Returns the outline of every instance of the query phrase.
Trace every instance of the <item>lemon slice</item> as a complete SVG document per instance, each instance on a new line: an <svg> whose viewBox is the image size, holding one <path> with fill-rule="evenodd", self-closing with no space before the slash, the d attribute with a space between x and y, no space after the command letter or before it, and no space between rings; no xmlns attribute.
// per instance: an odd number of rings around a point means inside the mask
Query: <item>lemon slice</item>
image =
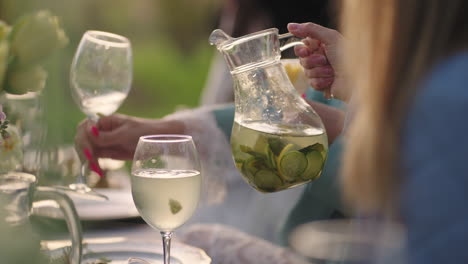
<svg viewBox="0 0 468 264"><path fill-rule="evenodd" d="M291 82L299 94L303 94L307 91L308 87L309 87L307 78L305 75L304 70L300 64L299 60L297 59L283 59L281 61Z"/></svg>

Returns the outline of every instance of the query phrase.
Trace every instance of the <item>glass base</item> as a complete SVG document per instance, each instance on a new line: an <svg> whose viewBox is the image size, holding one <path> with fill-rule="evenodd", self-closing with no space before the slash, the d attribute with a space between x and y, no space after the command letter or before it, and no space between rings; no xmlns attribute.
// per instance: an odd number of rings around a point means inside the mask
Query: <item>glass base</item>
<svg viewBox="0 0 468 264"><path fill-rule="evenodd" d="M89 200L97 200L104 201L109 200L107 196L104 195L94 191L85 184L79 183L75 184L71 184L68 186L55 186L55 188L66 192L72 195L75 195L80 197L81 198Z"/></svg>
<svg viewBox="0 0 468 264"><path fill-rule="evenodd" d="M150 263L149 262L145 260L140 258L133 257L128 259L128 264L152 264Z"/></svg>

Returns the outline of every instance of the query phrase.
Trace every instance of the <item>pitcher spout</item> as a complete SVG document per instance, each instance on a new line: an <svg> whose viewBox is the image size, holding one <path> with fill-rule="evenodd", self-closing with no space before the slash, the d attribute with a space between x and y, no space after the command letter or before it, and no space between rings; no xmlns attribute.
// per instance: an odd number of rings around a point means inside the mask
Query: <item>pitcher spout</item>
<svg viewBox="0 0 468 264"><path fill-rule="evenodd" d="M209 39L209 43L212 45L217 45L215 46L219 49L221 49L220 47L226 43L232 40L232 37L227 34L222 30L220 29L215 29L210 35Z"/></svg>

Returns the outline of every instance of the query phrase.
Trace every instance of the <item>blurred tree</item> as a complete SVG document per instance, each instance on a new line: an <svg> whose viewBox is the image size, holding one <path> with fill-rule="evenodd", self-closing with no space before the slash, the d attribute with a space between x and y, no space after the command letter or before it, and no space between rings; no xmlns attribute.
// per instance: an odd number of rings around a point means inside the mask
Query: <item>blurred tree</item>
<svg viewBox="0 0 468 264"><path fill-rule="evenodd" d="M168 35L179 45L182 51L187 52L193 51L194 47L196 48L194 44L200 41L201 37L206 42L206 37L217 25L217 15L220 11L220 8L223 1L215 0L168 0L164 1L159 1L160 6L159 13L161 19L159 22L163 25L164 31Z"/></svg>
<svg viewBox="0 0 468 264"><path fill-rule="evenodd" d="M160 117L171 112L180 105L192 107L197 105L200 92L204 85L213 50L207 43L207 39L217 20L217 13L222 2L217 0L140 0L136 1L120 0L82 0L78 1L50 0L0 0L0 19L12 22L21 15L34 10L47 9L61 18L61 22L70 40L69 45L50 59L47 64L48 78L42 97L46 114L43 120L36 120L46 124L48 142L55 144L72 143L76 125L85 117L74 104L69 91L69 67L75 51L83 33L89 29L108 31L126 36L131 40L134 53L134 79L131 93L119 111L124 113L148 117Z"/></svg>

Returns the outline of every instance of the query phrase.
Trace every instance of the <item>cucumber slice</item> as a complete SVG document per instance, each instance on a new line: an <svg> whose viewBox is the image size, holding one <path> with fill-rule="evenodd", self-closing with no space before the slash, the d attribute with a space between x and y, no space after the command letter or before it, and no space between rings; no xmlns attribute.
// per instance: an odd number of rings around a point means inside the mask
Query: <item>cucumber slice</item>
<svg viewBox="0 0 468 264"><path fill-rule="evenodd" d="M276 160L276 162L279 174L282 179L286 181L291 181L292 179L287 178L287 176L282 175L281 168L281 167L280 163L285 154L294 149L295 145L293 144L287 144L280 152Z"/></svg>
<svg viewBox="0 0 468 264"><path fill-rule="evenodd" d="M307 162L307 166L305 170L302 174L302 178L306 180L315 179L318 175L322 169L323 165L323 160L324 162L322 155L319 151L315 150L312 151L306 154Z"/></svg>
<svg viewBox="0 0 468 264"><path fill-rule="evenodd" d="M295 146L294 144L287 144L281 151L278 155L278 159L279 161L282 157L283 156L288 152L294 150Z"/></svg>
<svg viewBox="0 0 468 264"><path fill-rule="evenodd" d="M265 168L264 160L259 158L251 157L244 162L242 167L242 171L245 177L246 176L252 182L257 171L258 171L261 169Z"/></svg>
<svg viewBox="0 0 468 264"><path fill-rule="evenodd" d="M282 182L280 178L277 174L272 171L263 169L258 171L255 175L254 179L254 183L258 188L268 192L269 191L274 191L280 187L282 186Z"/></svg>
<svg viewBox="0 0 468 264"><path fill-rule="evenodd" d="M282 154L279 158L279 162L278 167L280 174L284 179L288 181L292 181L296 179L302 175L307 166L307 160L306 156L302 153L298 151L290 151L283 154L282 150Z"/></svg>
<svg viewBox="0 0 468 264"><path fill-rule="evenodd" d="M325 160L327 156L327 152L322 144L318 143L311 145L301 149L299 151L305 154L305 155L310 152L315 151L317 151L321 153L323 160Z"/></svg>
<svg viewBox="0 0 468 264"><path fill-rule="evenodd" d="M244 162L244 168L254 173L256 172L263 167L263 161L260 159L253 157L250 158Z"/></svg>

